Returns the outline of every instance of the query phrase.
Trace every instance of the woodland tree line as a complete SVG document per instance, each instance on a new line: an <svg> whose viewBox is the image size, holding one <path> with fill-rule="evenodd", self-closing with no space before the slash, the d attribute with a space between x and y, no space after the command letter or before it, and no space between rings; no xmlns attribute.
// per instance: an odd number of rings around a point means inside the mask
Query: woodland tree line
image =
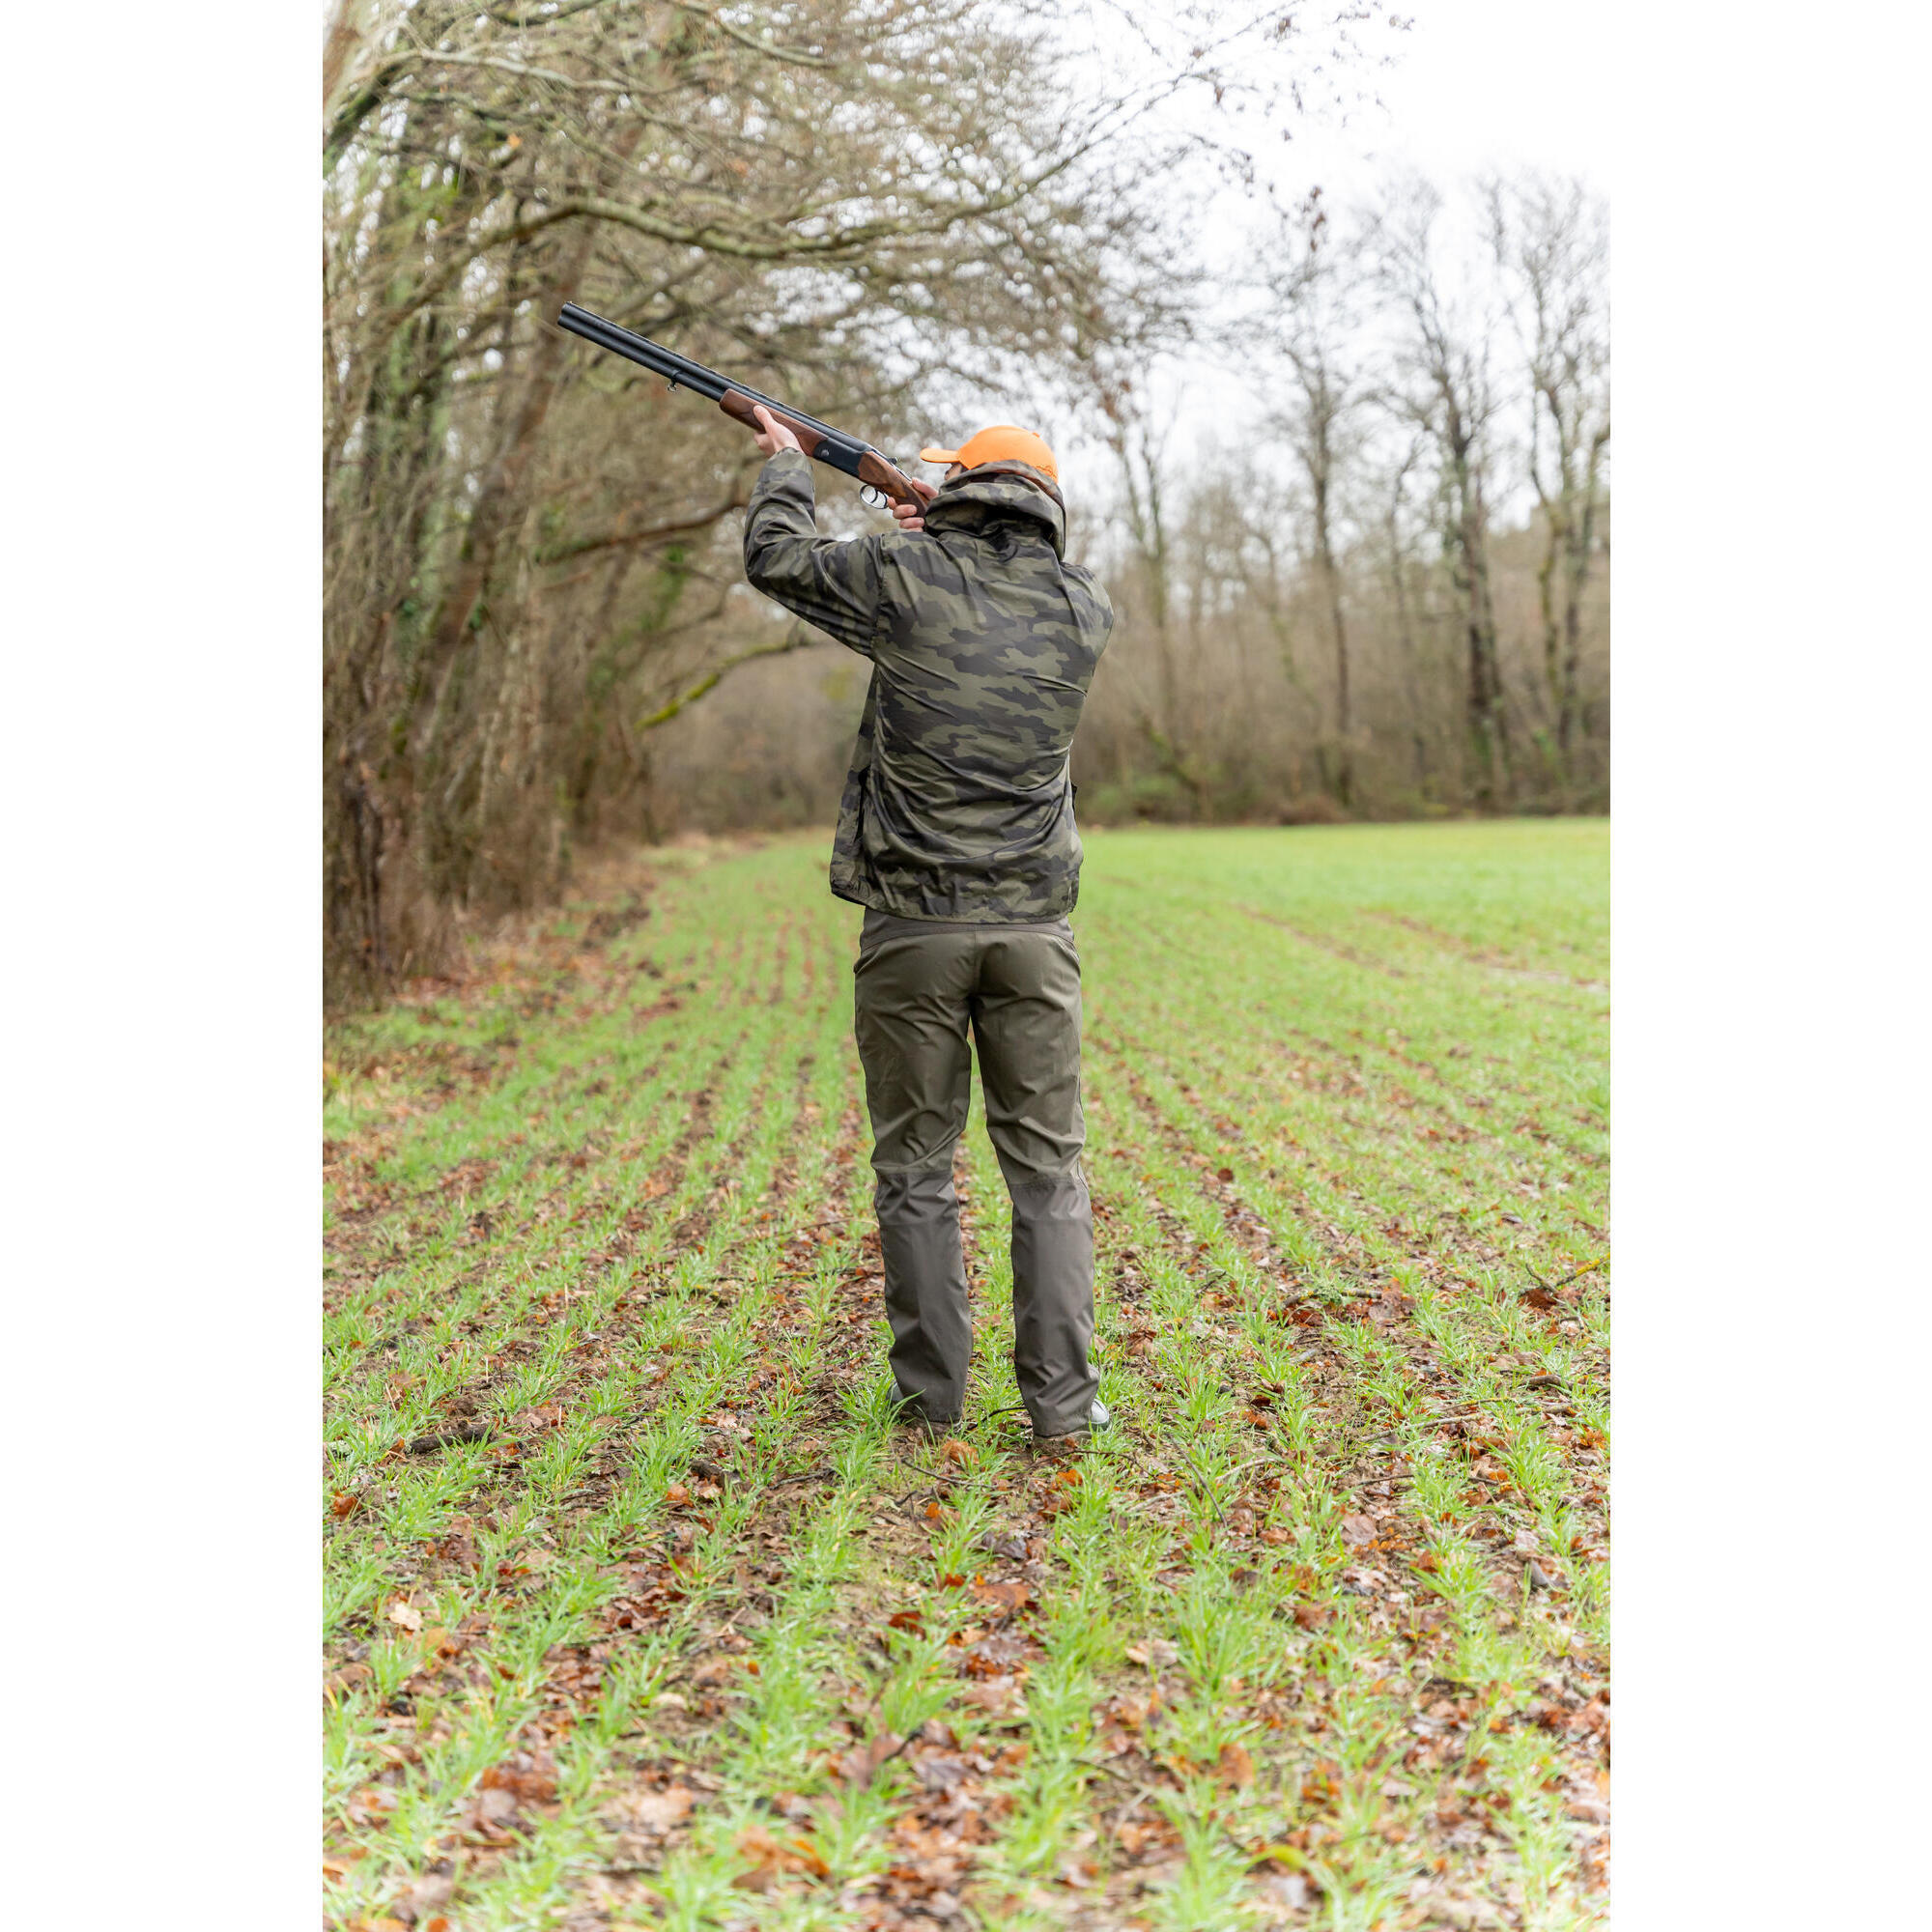
<svg viewBox="0 0 1932 1932"><path fill-rule="evenodd" d="M1083 819L1309 819L1443 811L1601 809L1607 785L1607 245L1605 211L1578 184L1537 179L1436 187L1395 181L1367 208L1260 213L1248 285L1208 316L1185 273L1185 179L1237 192L1242 159L1163 121L1159 106L1190 85L1300 92L1371 57L1353 38L1379 10L1350 7L1318 39L1283 19L1216 42L1198 7L1164 71L1110 87L1073 59L1060 14L960 0L704 4L596 0L483 9L433 0L343 0L325 58L326 921L331 997L351 1001L441 965L462 919L544 902L563 886L573 851L606 839L830 821L867 667L772 610L741 582L742 511L760 461L750 439L707 406L556 331L550 319L570 298L905 453L935 433L1000 418L1095 427L1110 458L1111 497L1074 504L1072 553L1102 569L1120 616L1074 753ZM1172 370L1218 359L1257 371L1254 413L1205 458L1171 455ZM820 471L828 529L881 527L841 482Z"/></svg>

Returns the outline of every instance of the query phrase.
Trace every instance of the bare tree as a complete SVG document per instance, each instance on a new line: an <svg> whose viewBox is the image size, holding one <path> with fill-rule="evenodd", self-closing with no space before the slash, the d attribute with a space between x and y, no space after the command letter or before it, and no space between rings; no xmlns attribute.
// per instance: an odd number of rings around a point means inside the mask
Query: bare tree
<svg viewBox="0 0 1932 1932"><path fill-rule="evenodd" d="M1471 796L1483 810L1500 809L1511 793L1511 753L1499 659L1490 552L1490 492L1492 431L1501 404L1491 371L1492 330L1486 318L1466 313L1464 294L1447 286L1437 240L1443 198L1427 183L1409 181L1392 188L1372 223L1378 274L1398 320L1394 392L1409 418L1428 432L1435 453L1444 540L1463 613L1465 652L1465 734L1472 772Z"/></svg>
<svg viewBox="0 0 1932 1932"><path fill-rule="evenodd" d="M1418 795L1424 794L1431 779L1427 725L1429 707L1423 692L1421 670L1424 652L1418 609L1417 563L1411 531L1410 484L1423 456L1424 437L1413 429L1395 444L1382 484L1377 523L1382 580L1388 589L1409 743L1413 757L1412 779Z"/></svg>
<svg viewBox="0 0 1932 1932"><path fill-rule="evenodd" d="M1122 585L1152 663L1152 689L1149 692L1135 666L1136 715L1139 733L1157 759L1164 774L1183 789L1199 818L1211 816L1209 778L1190 750L1195 697L1181 672L1174 609L1174 547L1166 501L1168 482L1163 457L1167 432L1150 420L1149 383L1118 375L1099 390L1106 442L1115 457L1121 489L1119 508L1132 568L1128 582Z"/></svg>
<svg viewBox="0 0 1932 1932"><path fill-rule="evenodd" d="M1291 449L1309 492L1308 532L1332 655L1335 701L1333 795L1345 810L1353 804L1352 739L1350 647L1336 533L1339 489L1346 445L1368 387L1360 366L1361 324L1353 303L1355 266L1339 248L1318 187L1282 229L1279 254L1263 279L1269 302L1259 333L1286 364L1293 381L1293 405L1272 414L1268 424Z"/></svg>
<svg viewBox="0 0 1932 1932"><path fill-rule="evenodd" d="M1544 518L1547 545L1539 576L1545 672L1554 716L1557 759L1567 778L1578 728L1580 641L1583 603L1597 545L1610 437L1607 209L1577 181L1528 175L1510 183L1491 182L1486 192L1492 242L1528 379L1530 405L1528 473Z"/></svg>

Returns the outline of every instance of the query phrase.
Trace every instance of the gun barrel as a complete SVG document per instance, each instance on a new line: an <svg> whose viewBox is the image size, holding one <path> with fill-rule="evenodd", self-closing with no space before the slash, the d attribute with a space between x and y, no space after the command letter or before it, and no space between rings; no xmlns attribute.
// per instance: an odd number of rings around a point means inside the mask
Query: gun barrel
<svg viewBox="0 0 1932 1932"><path fill-rule="evenodd" d="M714 371L571 303L566 303L558 315L559 326L599 347L614 353L716 402L732 384Z"/></svg>
<svg viewBox="0 0 1932 1932"><path fill-rule="evenodd" d="M793 406L728 378L570 302L559 311L558 325L599 347L619 355L676 384L718 402L731 390L815 433L821 444L820 460L856 474L856 462L870 446L849 433L807 414Z"/></svg>
<svg viewBox="0 0 1932 1932"><path fill-rule="evenodd" d="M801 447L809 457L851 475L896 501L921 504L917 487L891 460L862 440L681 355L572 303L565 303L558 315L559 326L597 346L629 359L676 384L685 386L719 403L725 412L756 430L753 405L763 405L801 438Z"/></svg>

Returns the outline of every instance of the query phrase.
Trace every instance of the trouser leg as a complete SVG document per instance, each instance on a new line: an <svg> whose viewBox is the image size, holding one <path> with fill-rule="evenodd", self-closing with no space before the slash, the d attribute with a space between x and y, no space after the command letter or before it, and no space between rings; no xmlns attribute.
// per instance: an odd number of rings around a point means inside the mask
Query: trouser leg
<svg viewBox="0 0 1932 1932"><path fill-rule="evenodd" d="M879 1173L874 1197L879 1226L887 1315L894 1338L888 1357L895 1380L927 1420L948 1424L960 1416L972 1350L972 1329L951 1158L944 1166Z"/></svg>
<svg viewBox="0 0 1932 1932"><path fill-rule="evenodd" d="M895 1379L929 1420L948 1423L960 1415L971 1355L972 1330L951 1161L969 1113L970 1061L967 1034L971 961L967 945L953 934L921 929L919 923L867 913L855 970L855 1026L874 1136L875 1208L878 1215L887 1314L894 1339L889 1357Z"/></svg>
<svg viewBox="0 0 1932 1932"><path fill-rule="evenodd" d="M1087 1181L1077 1166L1063 1176L1008 1176L1013 1207L1011 1260L1014 1285L1015 1374L1037 1435L1059 1435L1086 1426L1100 1378L1089 1360L1094 1331L1092 1212Z"/></svg>
<svg viewBox="0 0 1932 1932"><path fill-rule="evenodd" d="M1080 1017L1079 962L1070 930L1063 921L1057 927L1021 929L1003 934L983 950L973 1011L989 1127L1013 1205L1012 1250L1016 1378L1037 1434L1050 1436L1085 1426L1099 1383L1089 1358L1094 1329L1092 1209L1080 1157L1085 1136L1079 1083Z"/></svg>

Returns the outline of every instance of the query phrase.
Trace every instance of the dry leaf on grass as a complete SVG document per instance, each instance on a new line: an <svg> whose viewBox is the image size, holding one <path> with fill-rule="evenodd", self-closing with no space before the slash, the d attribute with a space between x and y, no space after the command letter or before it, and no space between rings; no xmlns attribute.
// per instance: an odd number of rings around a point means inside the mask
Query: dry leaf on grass
<svg viewBox="0 0 1932 1932"><path fill-rule="evenodd" d="M976 1578L970 1588L970 1597L978 1604L995 1610L1005 1617L1015 1614L1026 1606L1032 1594L1025 1583L988 1583L981 1578Z"/></svg>
<svg viewBox="0 0 1932 1932"><path fill-rule="evenodd" d="M771 1889L783 1875L805 1872L819 1879L829 1875L829 1866L809 1839L797 1835L780 1839L761 1826L753 1826L739 1835L735 1845L739 1853L750 1861L749 1866L730 1881L734 1888L760 1892Z"/></svg>
<svg viewBox="0 0 1932 1932"><path fill-rule="evenodd" d="M685 1821L693 1810L694 1795L690 1789L680 1784L674 1784L660 1790L641 1792L630 1798L624 1805L625 1813L639 1827L647 1831L663 1833Z"/></svg>
<svg viewBox="0 0 1932 1932"><path fill-rule="evenodd" d="M392 1903L392 1910L396 1916L413 1924L449 1901L454 1889L454 1881L450 1876L432 1874L413 1880Z"/></svg>
<svg viewBox="0 0 1932 1932"><path fill-rule="evenodd" d="M864 1744L855 1747L838 1761L839 1775L848 1785L862 1789L867 1787L882 1765L898 1754L904 1747L904 1741L891 1731L879 1731Z"/></svg>

